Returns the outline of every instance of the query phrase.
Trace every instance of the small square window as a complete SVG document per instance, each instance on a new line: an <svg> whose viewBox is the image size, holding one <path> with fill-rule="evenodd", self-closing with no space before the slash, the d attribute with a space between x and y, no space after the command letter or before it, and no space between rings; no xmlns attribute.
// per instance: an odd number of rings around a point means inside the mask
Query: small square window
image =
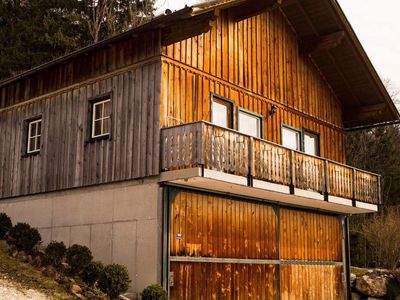
<svg viewBox="0 0 400 300"><path fill-rule="evenodd" d="M111 99L107 99L100 101L92 103L92 122L91 138L96 139L96 138L105 137L109 136L111 131L111 124L110 120L111 116Z"/></svg>
<svg viewBox="0 0 400 300"><path fill-rule="evenodd" d="M26 153L29 154L40 152L41 134L41 127L42 119L35 119L37 120L28 121L28 125L27 130L28 130L27 139L27 144Z"/></svg>

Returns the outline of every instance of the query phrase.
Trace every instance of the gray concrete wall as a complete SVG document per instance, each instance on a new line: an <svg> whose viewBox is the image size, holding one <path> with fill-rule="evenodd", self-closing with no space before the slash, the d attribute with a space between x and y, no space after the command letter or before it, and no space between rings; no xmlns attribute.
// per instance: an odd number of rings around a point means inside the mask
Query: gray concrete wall
<svg viewBox="0 0 400 300"><path fill-rule="evenodd" d="M12 219L13 223L24 222L38 228L45 243L55 240L62 241L68 246L76 243L88 246L91 250L95 260L99 260L106 264L113 263L123 264L128 268L132 282L130 290L136 292L141 292L147 285L161 282L162 233L162 192L156 180L149 179L72 190L4 200L0 200L0 211L6 212Z"/></svg>

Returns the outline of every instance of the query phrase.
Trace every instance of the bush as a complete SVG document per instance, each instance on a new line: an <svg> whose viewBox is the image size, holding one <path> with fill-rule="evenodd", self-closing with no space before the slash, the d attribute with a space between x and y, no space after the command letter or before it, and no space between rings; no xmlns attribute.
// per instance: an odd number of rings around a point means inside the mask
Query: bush
<svg viewBox="0 0 400 300"><path fill-rule="evenodd" d="M131 281L127 270L124 266L116 264L112 264L105 267L100 277L98 282L100 289L110 297L110 299L116 299L119 295L127 290Z"/></svg>
<svg viewBox="0 0 400 300"><path fill-rule="evenodd" d="M10 235L14 240L15 238L15 244L18 250L22 250L26 252L31 252L34 246L40 241L41 241L41 236L37 229L36 228L32 228L29 224L23 223L18 223L13 227L12 227L10 231Z"/></svg>
<svg viewBox="0 0 400 300"><path fill-rule="evenodd" d="M81 275L82 280L89 285L92 286L98 281L102 272L104 268L103 264L100 262L90 262L83 270L83 271Z"/></svg>
<svg viewBox="0 0 400 300"><path fill-rule="evenodd" d="M400 265L400 236L398 230L400 227L400 207L390 207L378 214L376 214L368 218L361 226L360 234L365 238L369 253L370 256L368 265L374 264L376 267L394 270Z"/></svg>
<svg viewBox="0 0 400 300"><path fill-rule="evenodd" d="M0 213L0 239L3 239L8 231L12 228L12 223L10 218L7 214L3 213Z"/></svg>
<svg viewBox="0 0 400 300"><path fill-rule="evenodd" d="M168 299L168 295L166 291L159 285L158 284L154 284L145 288L142 293L142 300L166 300Z"/></svg>
<svg viewBox="0 0 400 300"><path fill-rule="evenodd" d="M64 243L63 242L51 241L53 242L49 243L45 250L45 252L47 256L48 261L54 266L59 266L63 261L65 257L67 249Z"/></svg>
<svg viewBox="0 0 400 300"><path fill-rule="evenodd" d="M398 281L394 278L389 281L387 285L387 292L386 299L389 300L393 300L397 299L400 294L400 285Z"/></svg>
<svg viewBox="0 0 400 300"><path fill-rule="evenodd" d="M93 257L91 252L89 248L85 246L74 244L67 249L66 256L66 261L69 265L71 267L71 271L73 274L77 274L81 273L84 268L90 263Z"/></svg>

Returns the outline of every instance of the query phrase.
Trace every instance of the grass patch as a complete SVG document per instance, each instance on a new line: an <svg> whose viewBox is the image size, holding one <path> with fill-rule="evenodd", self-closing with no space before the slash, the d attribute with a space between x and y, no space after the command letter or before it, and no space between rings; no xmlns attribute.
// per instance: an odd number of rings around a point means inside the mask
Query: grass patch
<svg viewBox="0 0 400 300"><path fill-rule="evenodd" d="M354 267L350 267L350 271L351 273L356 275L358 277L364 275L368 272L369 269Z"/></svg>
<svg viewBox="0 0 400 300"><path fill-rule="evenodd" d="M38 291L56 300L76 299L75 297L67 293L63 287L53 280L45 276L38 270L33 267L29 264L21 262L0 250L0 274L6 275L8 280L12 281L18 284L22 287L28 289L33 289Z"/></svg>

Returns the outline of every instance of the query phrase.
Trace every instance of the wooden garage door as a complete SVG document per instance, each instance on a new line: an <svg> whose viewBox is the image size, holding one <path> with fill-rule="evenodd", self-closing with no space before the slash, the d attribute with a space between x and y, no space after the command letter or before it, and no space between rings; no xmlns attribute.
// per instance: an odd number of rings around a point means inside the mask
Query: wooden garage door
<svg viewBox="0 0 400 300"><path fill-rule="evenodd" d="M169 193L170 212L169 217L169 251L170 293L171 299L343 299L341 238L341 225L337 217L280 208L262 203L185 190L171 189Z"/></svg>

